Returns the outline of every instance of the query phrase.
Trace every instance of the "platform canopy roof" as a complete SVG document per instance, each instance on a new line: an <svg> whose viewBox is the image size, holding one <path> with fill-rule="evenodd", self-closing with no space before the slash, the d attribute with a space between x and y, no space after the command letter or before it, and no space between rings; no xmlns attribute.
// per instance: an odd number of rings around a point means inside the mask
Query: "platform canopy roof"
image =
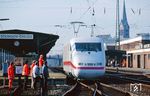
<svg viewBox="0 0 150 96"><path fill-rule="evenodd" d="M59 37L58 35L49 34L40 32L36 32L23 30L13 29L15 30L4 30L0 31L0 48L8 51L14 54L15 55L20 56L25 55L31 53L42 54L46 55L45 54L49 52L51 48L55 45L55 43Z"/></svg>

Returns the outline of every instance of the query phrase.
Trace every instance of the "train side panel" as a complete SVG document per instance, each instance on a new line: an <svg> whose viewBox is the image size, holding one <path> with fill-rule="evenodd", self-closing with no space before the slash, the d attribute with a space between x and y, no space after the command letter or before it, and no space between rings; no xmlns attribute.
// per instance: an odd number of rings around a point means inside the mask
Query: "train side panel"
<svg viewBox="0 0 150 96"><path fill-rule="evenodd" d="M63 50L63 69L68 75L71 74L71 66L67 63L69 63L70 60L71 62L71 54L70 47L70 43L66 44Z"/></svg>

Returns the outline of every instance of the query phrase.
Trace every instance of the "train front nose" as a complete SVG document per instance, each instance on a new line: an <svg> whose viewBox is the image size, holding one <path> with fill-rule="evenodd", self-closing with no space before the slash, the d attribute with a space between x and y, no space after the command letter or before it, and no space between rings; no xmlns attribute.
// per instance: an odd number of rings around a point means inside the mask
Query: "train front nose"
<svg viewBox="0 0 150 96"><path fill-rule="evenodd" d="M80 79L97 79L103 76L105 72L104 68L103 70L77 70L79 71L74 73L77 73L75 75Z"/></svg>
<svg viewBox="0 0 150 96"><path fill-rule="evenodd" d="M75 65L74 69L76 69L72 72L75 76L76 77L80 79L95 79L99 78L103 76L105 72L105 61L103 57L100 53L101 52L91 52L90 54L87 52L82 53L84 52L81 53L83 54L80 54L76 52L76 56L74 53L75 56L72 59Z"/></svg>

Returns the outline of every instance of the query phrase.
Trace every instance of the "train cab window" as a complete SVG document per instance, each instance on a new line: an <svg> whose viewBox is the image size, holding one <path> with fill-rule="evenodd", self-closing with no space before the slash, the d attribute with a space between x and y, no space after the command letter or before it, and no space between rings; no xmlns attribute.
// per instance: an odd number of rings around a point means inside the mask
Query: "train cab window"
<svg viewBox="0 0 150 96"><path fill-rule="evenodd" d="M101 51L101 43L75 43L76 52L77 51Z"/></svg>

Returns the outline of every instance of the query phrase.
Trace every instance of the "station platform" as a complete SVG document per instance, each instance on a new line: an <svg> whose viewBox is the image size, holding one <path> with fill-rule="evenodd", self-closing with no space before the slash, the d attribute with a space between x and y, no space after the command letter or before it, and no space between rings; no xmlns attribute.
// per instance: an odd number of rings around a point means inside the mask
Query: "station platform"
<svg viewBox="0 0 150 96"><path fill-rule="evenodd" d="M122 67L106 67L106 73L107 71L110 72L114 72L125 73L132 74L136 74L139 75L137 74L145 75L149 76L150 74L150 69L134 68L130 68Z"/></svg>
<svg viewBox="0 0 150 96"><path fill-rule="evenodd" d="M66 75L62 73L58 73L50 72L49 75L49 79L66 79ZM2 71L0 71L0 79L2 79L3 78ZM29 78L30 80L30 75ZM23 77L22 78L23 80Z"/></svg>
<svg viewBox="0 0 150 96"><path fill-rule="evenodd" d="M49 73L49 78L52 79L66 79L66 75L65 75L62 73Z"/></svg>

